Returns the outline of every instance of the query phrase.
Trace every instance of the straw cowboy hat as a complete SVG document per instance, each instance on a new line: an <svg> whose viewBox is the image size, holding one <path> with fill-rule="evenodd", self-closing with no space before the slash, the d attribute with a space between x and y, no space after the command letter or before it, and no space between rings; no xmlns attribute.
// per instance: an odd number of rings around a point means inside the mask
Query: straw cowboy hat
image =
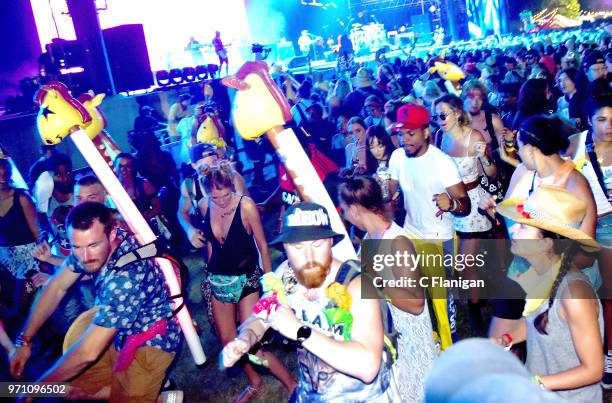
<svg viewBox="0 0 612 403"><path fill-rule="evenodd" d="M596 251L600 249L600 245L591 237L583 232L579 228L586 214L586 204L564 188L559 186L541 185L527 198L509 198L498 205L497 210L500 214L518 223L524 224L535 227L561 235L566 238L579 242L581 247L588 251Z"/></svg>
<svg viewBox="0 0 612 403"><path fill-rule="evenodd" d="M63 346L63 351L64 353L78 341L92 323L96 313L101 307L97 306L90 309L86 311L81 313L73 322L66 333L64 337Z"/></svg>
<svg viewBox="0 0 612 403"><path fill-rule="evenodd" d="M362 67L357 71L356 75L353 80L354 80L354 85L358 88L363 88L371 86L376 82L370 70Z"/></svg>

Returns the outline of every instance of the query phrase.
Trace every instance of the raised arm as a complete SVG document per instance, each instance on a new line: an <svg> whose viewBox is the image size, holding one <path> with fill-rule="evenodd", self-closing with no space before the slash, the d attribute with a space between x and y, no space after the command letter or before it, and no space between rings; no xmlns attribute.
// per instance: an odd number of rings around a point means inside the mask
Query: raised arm
<svg viewBox="0 0 612 403"><path fill-rule="evenodd" d="M348 291L354 299L350 311L353 316L353 323L350 341L342 341L336 340L313 328L310 337L302 343L303 347L323 360L329 365L339 371L359 379L366 383L372 382L376 377L380 369L383 346L383 332L378 299L361 299L361 281L359 277L350 283ZM297 331L303 324L288 307L282 306L273 313L270 319L273 328L291 340L297 340ZM361 365L354 365L357 361Z"/></svg>
<svg viewBox="0 0 612 403"><path fill-rule="evenodd" d="M439 209L445 212L449 212L457 216L466 216L471 210L471 203L463 182L460 182L445 189L448 192L439 194L433 196L433 201L435 201Z"/></svg>

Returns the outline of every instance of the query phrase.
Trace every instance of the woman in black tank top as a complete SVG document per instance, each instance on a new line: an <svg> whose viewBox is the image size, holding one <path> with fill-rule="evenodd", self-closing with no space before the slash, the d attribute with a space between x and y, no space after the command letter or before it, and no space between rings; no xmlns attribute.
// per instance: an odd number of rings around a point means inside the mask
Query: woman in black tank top
<svg viewBox="0 0 612 403"><path fill-rule="evenodd" d="M27 193L21 189L14 188L11 183L12 166L7 159L0 159L0 263L1 268L0 284L4 294L12 290L13 294L8 301L9 308L8 313L12 320L22 320L29 307L34 290L27 287L28 278L32 280L36 286L47 278L40 278L38 261L31 256L38 238L38 226L36 212L33 201ZM2 319L8 320L10 318L6 317Z"/></svg>
<svg viewBox="0 0 612 403"><path fill-rule="evenodd" d="M236 318L242 323L252 312L253 307L259 299L259 280L263 272L271 272L271 262L267 243L258 211L254 202L250 198L236 194L233 182L233 171L230 165L222 163L218 166L210 168L203 178L203 183L207 197L203 198L198 205L204 218L203 232L207 240L207 256L209 262L205 279L202 284L202 290L214 323L215 328L223 346L235 338L237 333ZM296 384L292 376L280 361L272 353L260 351L257 355L269 362L268 369L280 380L290 394ZM243 393L242 399L254 396L262 385L262 379L248 363L244 368L250 384ZM260 254L263 270L259 266Z"/></svg>

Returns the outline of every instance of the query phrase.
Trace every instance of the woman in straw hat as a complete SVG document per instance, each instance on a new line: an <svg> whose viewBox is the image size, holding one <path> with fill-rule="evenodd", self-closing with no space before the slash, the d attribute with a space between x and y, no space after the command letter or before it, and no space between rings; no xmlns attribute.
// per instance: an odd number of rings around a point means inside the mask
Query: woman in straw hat
<svg viewBox="0 0 612 403"><path fill-rule="evenodd" d="M517 143L519 147L519 154L522 161L513 174L505 198L516 197L526 198L540 186L556 184L565 188L586 204L586 212L579 229L591 237L595 236L596 208L592 193L588 182L581 173L574 169L573 164L564 160L560 154L567 148L569 143L562 133L562 124L559 118L542 115L536 115L524 121L517 135ZM514 321L519 319L523 308L523 302L516 300L496 300L494 304L494 317L489 330L489 336L498 337L514 325ZM480 200L479 208L487 212L495 219L496 200L486 193ZM579 268L588 267L593 263L592 257L581 262L574 262ZM583 259L585 254L580 254Z"/></svg>
<svg viewBox="0 0 612 403"><path fill-rule="evenodd" d="M508 347L517 342L527 341L527 367L534 376L534 380L544 388L556 391L563 397L573 402L593 402L602 401L602 392L598 382L603 374L603 319L602 308L594 289L586 276L573 265L573 257L579 247L587 251L596 251L600 247L593 238L579 229L586 213L586 204L564 188L543 184L527 198L510 198L498 205L498 213L516 222L510 229L512 236L512 253L527 260L531 267L515 279L527 294L523 318L517 322L514 328L495 340L499 343Z"/></svg>

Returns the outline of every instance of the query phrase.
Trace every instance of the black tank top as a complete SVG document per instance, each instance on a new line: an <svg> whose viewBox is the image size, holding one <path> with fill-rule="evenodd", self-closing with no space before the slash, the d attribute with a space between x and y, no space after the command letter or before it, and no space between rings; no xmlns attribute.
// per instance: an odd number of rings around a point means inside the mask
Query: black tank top
<svg viewBox="0 0 612 403"><path fill-rule="evenodd" d="M144 178L140 177L136 177L134 184L135 189L138 194L138 196L132 200L140 212L143 213L151 209L153 197L146 194L144 187Z"/></svg>
<svg viewBox="0 0 612 403"><path fill-rule="evenodd" d="M248 234L242 223L241 213L241 209L242 195L229 228L225 242L221 244L214 235L211 225L210 208L206 212L203 231L206 238L211 243L212 251L209 263L206 270L212 274L229 275L238 275L245 274L249 275L255 271L259 261L259 256L253 236Z"/></svg>
<svg viewBox="0 0 612 403"><path fill-rule="evenodd" d="M27 223L23 209L18 199L23 192L15 188L13 198L13 205L4 216L0 217L0 246L4 247L11 246L25 245L36 241Z"/></svg>

